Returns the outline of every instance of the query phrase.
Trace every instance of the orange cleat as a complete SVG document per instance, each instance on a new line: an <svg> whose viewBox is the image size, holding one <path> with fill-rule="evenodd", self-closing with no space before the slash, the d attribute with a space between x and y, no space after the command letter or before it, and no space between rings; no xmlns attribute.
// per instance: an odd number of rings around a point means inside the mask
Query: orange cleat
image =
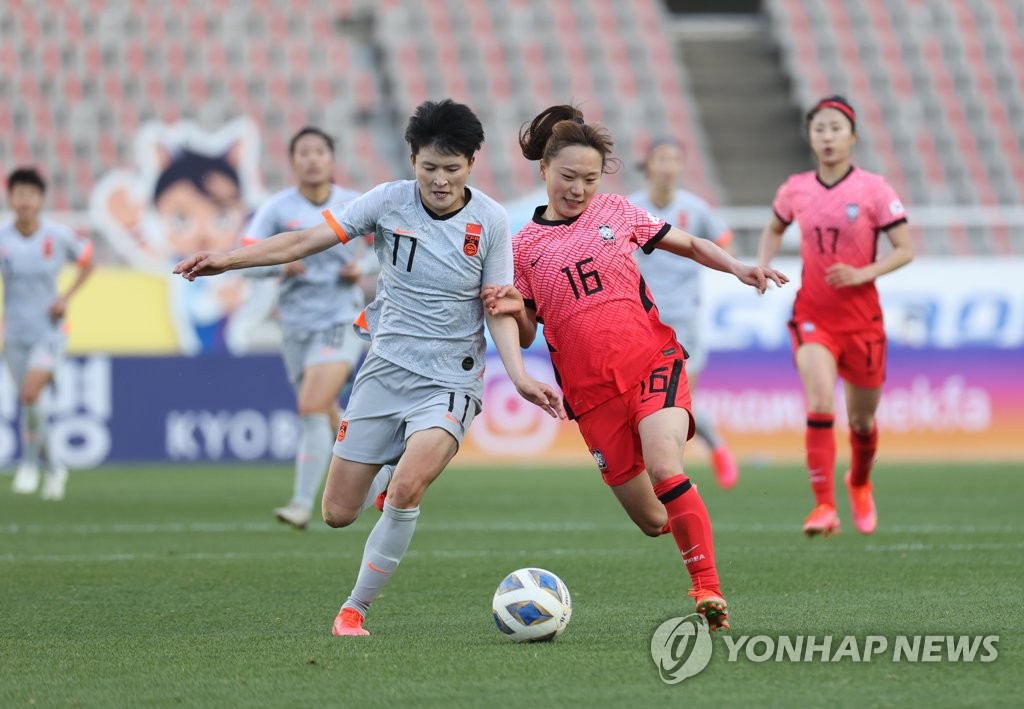
<svg viewBox="0 0 1024 709"><path fill-rule="evenodd" d="M730 629L727 604L718 589L691 589L687 594L696 600L696 613L704 616L708 623L709 629L713 631L720 629L726 630Z"/></svg>
<svg viewBox="0 0 1024 709"><path fill-rule="evenodd" d="M722 488L727 490L736 486L739 476L739 471L736 462L728 448L725 446L721 446L713 451L712 456L713 467L717 483Z"/></svg>
<svg viewBox="0 0 1024 709"><path fill-rule="evenodd" d="M840 521L834 506L826 504L818 504L805 520L803 527L803 532L809 537L813 537L818 535L827 536L831 536L839 534L840 530Z"/></svg>
<svg viewBox="0 0 1024 709"><path fill-rule="evenodd" d="M872 485L870 481L860 486L853 485L851 481L851 471L847 471L844 477L849 495L854 523L856 528L861 534L868 535L875 531L877 524L877 512L872 493Z"/></svg>
<svg viewBox="0 0 1024 709"><path fill-rule="evenodd" d="M342 608L334 621L332 632L333 636L368 636L370 633L362 627L364 621L364 617L358 610L351 608Z"/></svg>

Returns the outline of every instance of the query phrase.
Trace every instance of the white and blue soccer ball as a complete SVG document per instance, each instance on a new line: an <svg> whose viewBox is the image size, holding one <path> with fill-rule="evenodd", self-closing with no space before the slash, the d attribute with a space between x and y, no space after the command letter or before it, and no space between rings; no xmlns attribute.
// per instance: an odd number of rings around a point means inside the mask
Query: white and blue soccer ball
<svg viewBox="0 0 1024 709"><path fill-rule="evenodd" d="M492 605L493 617L499 631L506 637L515 642L539 642L552 640L562 633L570 620L572 609L570 593L563 581L552 572L537 568L522 568L508 574L500 583L494 595Z"/></svg>

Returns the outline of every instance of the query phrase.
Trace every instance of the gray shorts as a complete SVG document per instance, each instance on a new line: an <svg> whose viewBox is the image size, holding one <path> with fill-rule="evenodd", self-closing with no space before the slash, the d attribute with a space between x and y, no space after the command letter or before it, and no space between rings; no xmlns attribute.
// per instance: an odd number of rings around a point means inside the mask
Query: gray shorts
<svg viewBox="0 0 1024 709"><path fill-rule="evenodd" d="M409 371L378 356L371 351L358 372L333 451L337 457L361 463L384 464L397 462L405 449L406 441L413 433L431 428L440 428L450 433L459 446L474 418L481 410L481 385L454 385L442 383Z"/></svg>
<svg viewBox="0 0 1024 709"><path fill-rule="evenodd" d="M53 333L38 340L31 342L5 342L4 355L16 386L20 390L26 373L31 370L40 370L54 373L66 349L66 337L61 333Z"/></svg>
<svg viewBox="0 0 1024 709"><path fill-rule="evenodd" d="M351 325L346 323L335 325L323 330L304 332L285 332L282 343L281 352L289 379L295 388L299 386L305 369L314 365L332 362L346 362L351 367L355 366L367 345L354 331Z"/></svg>
<svg viewBox="0 0 1024 709"><path fill-rule="evenodd" d="M678 341L682 344L689 356L686 361L686 370L690 377L702 371L707 362L708 356L707 348L702 336L699 316L695 314L691 316L670 318L662 315L662 321L675 330Z"/></svg>

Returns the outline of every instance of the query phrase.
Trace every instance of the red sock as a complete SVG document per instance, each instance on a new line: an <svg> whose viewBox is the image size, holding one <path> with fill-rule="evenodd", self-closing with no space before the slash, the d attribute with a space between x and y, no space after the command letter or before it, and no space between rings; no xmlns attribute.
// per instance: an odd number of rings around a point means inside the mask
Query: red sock
<svg viewBox="0 0 1024 709"><path fill-rule="evenodd" d="M851 483L857 487L868 483L877 449L878 433L877 424L867 434L856 433L852 428L850 432L850 440L852 453L851 468Z"/></svg>
<svg viewBox="0 0 1024 709"><path fill-rule="evenodd" d="M833 428L834 422L834 414L810 412L807 417L806 442L806 456L810 482L817 504L827 504L835 507L834 488L834 471L836 455L836 445Z"/></svg>
<svg viewBox="0 0 1024 709"><path fill-rule="evenodd" d="M719 581L715 565L713 539L709 516L703 501L688 478L681 474L662 481L654 485L654 492L665 506L668 516L668 527L680 552L695 589L710 589L718 593Z"/></svg>

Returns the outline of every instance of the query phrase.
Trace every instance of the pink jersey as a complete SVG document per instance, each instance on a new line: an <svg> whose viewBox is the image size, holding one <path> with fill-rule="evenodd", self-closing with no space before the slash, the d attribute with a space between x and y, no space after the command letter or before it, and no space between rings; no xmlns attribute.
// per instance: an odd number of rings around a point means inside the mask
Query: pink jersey
<svg viewBox="0 0 1024 709"><path fill-rule="evenodd" d="M826 271L833 264L842 263L861 268L876 260L879 233L907 221L905 210L894 190L881 176L851 166L848 174L829 187L819 180L815 171L794 174L779 188L772 207L778 218L787 224L797 220L801 233L802 281L794 306L794 319L836 331L857 330L872 322L881 322L882 314L877 291L873 282L837 290L825 282Z"/></svg>
<svg viewBox="0 0 1024 709"><path fill-rule="evenodd" d="M666 222L636 206L620 195L598 194L579 218L552 222L543 218L543 208L539 208L530 222L513 239L515 285L529 304L535 307L568 408L576 416L636 386L651 371L651 362L676 345L673 331L662 323L632 254L639 247L649 253L671 227Z"/></svg>

